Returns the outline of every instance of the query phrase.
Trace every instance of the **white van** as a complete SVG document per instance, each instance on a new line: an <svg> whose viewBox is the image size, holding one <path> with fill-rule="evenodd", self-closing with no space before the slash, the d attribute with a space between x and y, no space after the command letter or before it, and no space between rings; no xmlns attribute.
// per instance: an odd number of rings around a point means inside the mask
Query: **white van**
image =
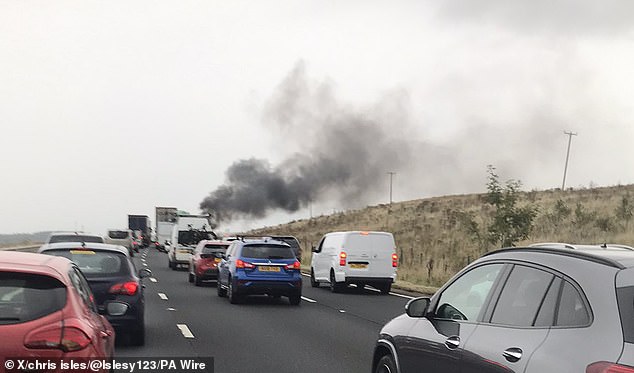
<svg viewBox="0 0 634 373"><path fill-rule="evenodd" d="M317 247L313 248L311 264L311 285L318 288L321 283L329 283L332 292L339 292L349 284L355 284L359 287L370 285L379 290L384 294L389 293L392 284L395 280L398 263L398 259L395 242L392 234L387 232L372 232L353 231L349 232L334 232L324 235Z"/></svg>

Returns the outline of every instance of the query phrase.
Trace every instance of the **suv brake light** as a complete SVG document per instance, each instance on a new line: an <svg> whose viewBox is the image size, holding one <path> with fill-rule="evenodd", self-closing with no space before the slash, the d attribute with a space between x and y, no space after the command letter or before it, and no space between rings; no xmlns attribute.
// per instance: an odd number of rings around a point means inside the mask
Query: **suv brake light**
<svg viewBox="0 0 634 373"><path fill-rule="evenodd" d="M120 283L114 285L109 289L109 293L111 294L134 295L135 295L138 289L139 285L137 282L131 281L130 282Z"/></svg>
<svg viewBox="0 0 634 373"><path fill-rule="evenodd" d="M589 365L586 369L586 373L634 373L634 367L626 366L608 362L603 361L601 362L596 362Z"/></svg>
<svg viewBox="0 0 634 373"><path fill-rule="evenodd" d="M255 267L256 266L252 264L244 261L240 259L237 259L236 264L236 268L250 269L254 269Z"/></svg>
<svg viewBox="0 0 634 373"><path fill-rule="evenodd" d="M36 332L27 338L24 343L25 347L32 349L58 349L67 352L78 351L87 347L91 342L90 338L83 332L79 329L72 327L63 327L60 334L60 329L52 329L39 332Z"/></svg>
<svg viewBox="0 0 634 373"><path fill-rule="evenodd" d="M346 266L346 264L347 254L344 252L340 252L339 257L339 265L342 266Z"/></svg>
<svg viewBox="0 0 634 373"><path fill-rule="evenodd" d="M286 265L285 268L285 269L290 270L297 270L301 269L301 264L299 261L295 261L294 263Z"/></svg>
<svg viewBox="0 0 634 373"><path fill-rule="evenodd" d="M398 268L398 255L395 253L393 253L391 257L392 261L392 267L396 268L397 266Z"/></svg>

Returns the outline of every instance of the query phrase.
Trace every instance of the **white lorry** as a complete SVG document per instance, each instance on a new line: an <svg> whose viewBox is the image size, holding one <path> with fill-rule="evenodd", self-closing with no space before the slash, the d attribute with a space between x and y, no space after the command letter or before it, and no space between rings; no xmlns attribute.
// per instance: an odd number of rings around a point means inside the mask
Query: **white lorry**
<svg viewBox="0 0 634 373"><path fill-rule="evenodd" d="M166 247L168 255L168 264L170 268L175 270L180 265L189 266L190 261L193 251L198 243L202 240L217 239L216 235L211 228L209 215L179 215L177 224L172 229L170 241L170 245Z"/></svg>

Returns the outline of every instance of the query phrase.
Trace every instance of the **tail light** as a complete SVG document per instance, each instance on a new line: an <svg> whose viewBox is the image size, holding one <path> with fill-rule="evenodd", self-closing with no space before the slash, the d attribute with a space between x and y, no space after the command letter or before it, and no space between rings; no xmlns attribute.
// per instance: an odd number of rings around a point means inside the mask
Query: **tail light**
<svg viewBox="0 0 634 373"><path fill-rule="evenodd" d="M35 349L57 349L66 352L78 351L87 347L91 342L90 338L83 332L80 329L72 327L65 327L61 329L52 329L36 332L26 338L24 344L26 348Z"/></svg>
<svg viewBox="0 0 634 373"><path fill-rule="evenodd" d="M634 367L626 366L608 362L596 362L586 367L586 373L634 373Z"/></svg>
<svg viewBox="0 0 634 373"><path fill-rule="evenodd" d="M346 264L347 254L344 252L340 252L339 257L339 265L342 266L346 266Z"/></svg>
<svg viewBox="0 0 634 373"><path fill-rule="evenodd" d="M250 269L254 269L255 267L256 266L252 264L244 261L240 259L239 258L236 262L236 268Z"/></svg>
<svg viewBox="0 0 634 373"><path fill-rule="evenodd" d="M301 265L299 261L295 261L294 263L286 265L285 268L285 269L290 270L297 270L301 269Z"/></svg>
<svg viewBox="0 0 634 373"><path fill-rule="evenodd" d="M109 289L109 293L112 294L130 295L134 295L137 293L139 285L138 283L134 281L129 281L131 282L119 283L114 285Z"/></svg>
<svg viewBox="0 0 634 373"><path fill-rule="evenodd" d="M394 267L394 268L398 267L398 255L395 253L393 253L391 257L392 259L392 267Z"/></svg>

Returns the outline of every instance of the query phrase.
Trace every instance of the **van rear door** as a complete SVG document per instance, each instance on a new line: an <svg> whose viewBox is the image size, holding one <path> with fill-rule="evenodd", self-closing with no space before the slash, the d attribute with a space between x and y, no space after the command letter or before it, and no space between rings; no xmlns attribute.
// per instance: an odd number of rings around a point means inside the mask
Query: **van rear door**
<svg viewBox="0 0 634 373"><path fill-rule="evenodd" d="M354 275L372 277L389 277L393 275L395 269L392 265L392 255L395 251L395 244L392 234L384 232L349 232L346 237L343 248L347 255L348 268L352 271L358 270L363 272Z"/></svg>

